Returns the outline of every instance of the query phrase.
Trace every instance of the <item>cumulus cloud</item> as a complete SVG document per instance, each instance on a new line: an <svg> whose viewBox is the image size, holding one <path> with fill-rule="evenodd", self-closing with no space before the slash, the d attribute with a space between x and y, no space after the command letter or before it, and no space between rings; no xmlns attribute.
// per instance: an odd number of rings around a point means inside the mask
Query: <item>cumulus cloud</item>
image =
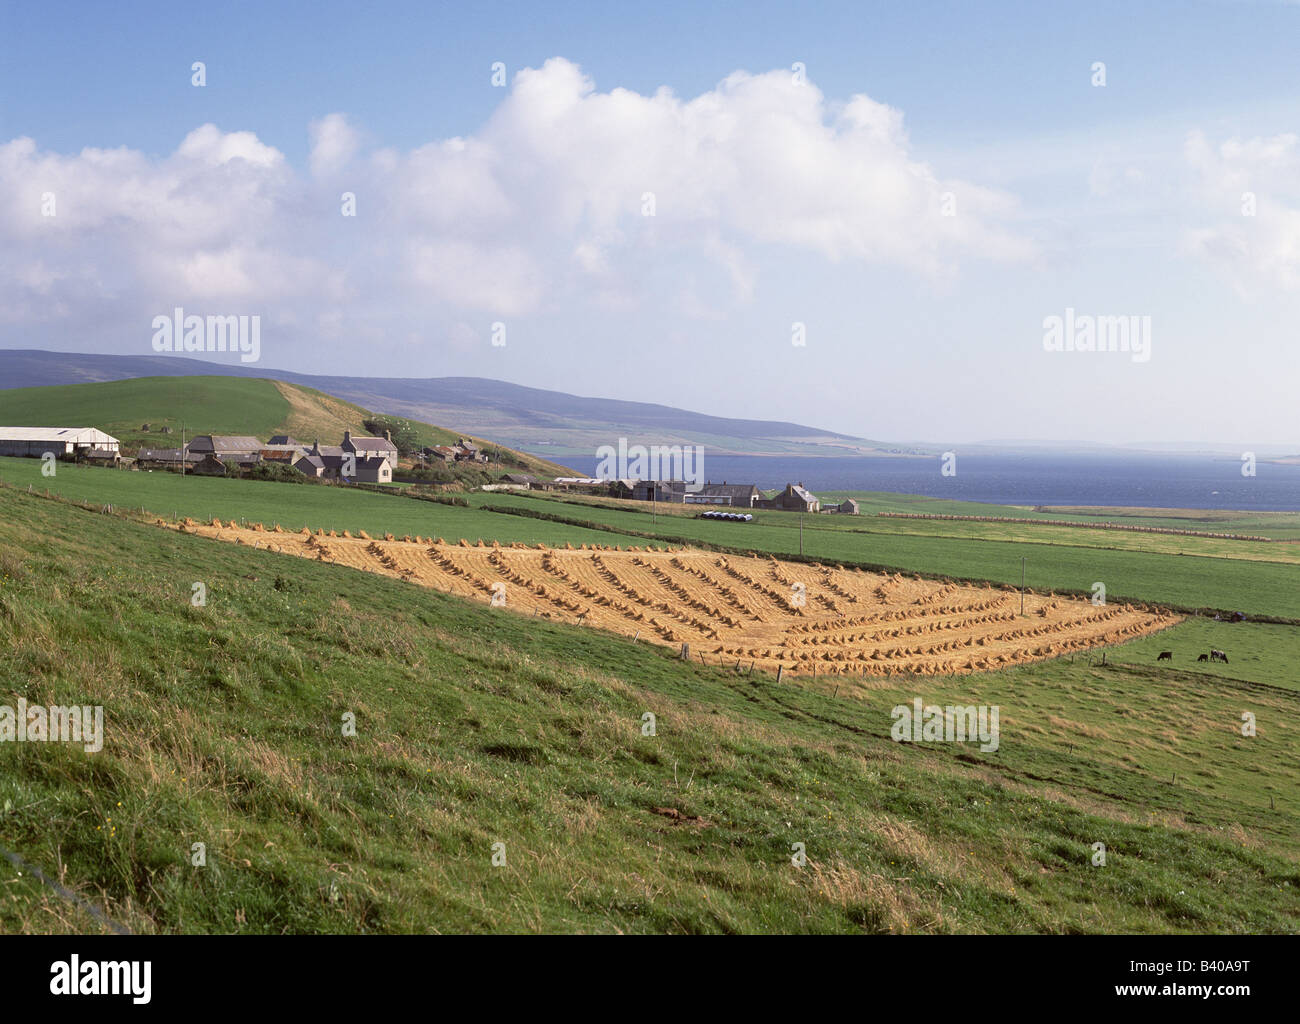
<svg viewBox="0 0 1300 1024"><path fill-rule="evenodd" d="M912 152L900 111L860 94L838 104L787 72L731 74L710 92L685 100L665 88L647 96L623 89L600 92L575 64L559 58L520 72L489 119L469 137L433 140L409 151L363 150L363 134L340 112L310 123L307 175L294 169L279 150L250 133L202 124L161 159L123 148L62 155L43 151L28 137L0 145L0 318L12 324L58 321L145 323L173 305L222 306L209 312L259 312L286 325L316 325L332 337L390 322L403 338L436 328L546 311L576 314L593 302L628 310L652 303L676 302L687 316L702 303L694 286L701 271L730 293L708 297L709 315L748 302L762 282L760 254L777 246L805 257L898 267L921 276L949 276L970 260L1030 260L1035 247L1015 231L1016 202L1004 192L944 177ZM341 193L356 196L356 218L341 216Z"/></svg>
<svg viewBox="0 0 1300 1024"><path fill-rule="evenodd" d="M1230 138L1214 146L1201 131L1190 133L1184 147L1184 157L1193 174L1201 209L1216 212L1207 222L1186 232L1185 248L1220 268L1243 293L1254 293L1265 287L1291 292L1300 291L1300 138L1293 134L1244 139Z"/></svg>
<svg viewBox="0 0 1300 1024"><path fill-rule="evenodd" d="M310 125L309 130L312 143L309 160L311 172L316 177L325 177L337 173L351 161L358 151L361 141L360 133L349 123L345 115L338 113L332 113Z"/></svg>

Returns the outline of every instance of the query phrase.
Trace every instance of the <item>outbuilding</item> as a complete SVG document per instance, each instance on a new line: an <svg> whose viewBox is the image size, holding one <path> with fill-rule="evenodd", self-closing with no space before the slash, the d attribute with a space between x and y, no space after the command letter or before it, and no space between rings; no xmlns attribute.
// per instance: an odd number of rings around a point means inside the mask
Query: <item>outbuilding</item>
<svg viewBox="0 0 1300 1024"><path fill-rule="evenodd" d="M0 455L39 458L51 452L57 457L72 455L94 449L113 452L120 452L120 443L118 439L94 427L0 427Z"/></svg>

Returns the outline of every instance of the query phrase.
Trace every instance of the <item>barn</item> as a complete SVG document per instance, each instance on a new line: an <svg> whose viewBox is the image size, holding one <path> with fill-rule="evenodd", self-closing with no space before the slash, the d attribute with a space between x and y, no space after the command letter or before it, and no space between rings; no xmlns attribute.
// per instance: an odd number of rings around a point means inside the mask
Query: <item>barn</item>
<svg viewBox="0 0 1300 1024"><path fill-rule="evenodd" d="M57 456L74 455L80 452L93 449L110 452L120 451L120 440L93 427L0 427L0 455L39 458L50 452Z"/></svg>

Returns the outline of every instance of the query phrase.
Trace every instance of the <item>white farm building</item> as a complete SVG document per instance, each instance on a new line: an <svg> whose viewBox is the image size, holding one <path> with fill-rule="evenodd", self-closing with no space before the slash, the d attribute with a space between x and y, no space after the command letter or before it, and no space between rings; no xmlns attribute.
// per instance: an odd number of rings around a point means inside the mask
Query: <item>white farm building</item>
<svg viewBox="0 0 1300 1024"><path fill-rule="evenodd" d="M120 449L120 440L100 430L90 427L14 427L0 426L0 456L41 457L52 451L56 456L73 455L93 449L118 453Z"/></svg>

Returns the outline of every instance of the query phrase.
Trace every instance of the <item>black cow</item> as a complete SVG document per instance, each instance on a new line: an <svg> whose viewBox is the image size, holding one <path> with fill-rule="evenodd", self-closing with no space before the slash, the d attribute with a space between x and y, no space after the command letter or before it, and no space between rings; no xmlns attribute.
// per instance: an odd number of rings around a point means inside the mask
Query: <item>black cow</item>
<svg viewBox="0 0 1300 1024"><path fill-rule="evenodd" d="M1158 655L1157 661L1166 660L1172 660L1172 651L1161 651Z"/></svg>
<svg viewBox="0 0 1300 1024"><path fill-rule="evenodd" d="M1206 662L1208 659L1208 655L1203 653L1198 656L1197 661L1200 662Z"/></svg>

